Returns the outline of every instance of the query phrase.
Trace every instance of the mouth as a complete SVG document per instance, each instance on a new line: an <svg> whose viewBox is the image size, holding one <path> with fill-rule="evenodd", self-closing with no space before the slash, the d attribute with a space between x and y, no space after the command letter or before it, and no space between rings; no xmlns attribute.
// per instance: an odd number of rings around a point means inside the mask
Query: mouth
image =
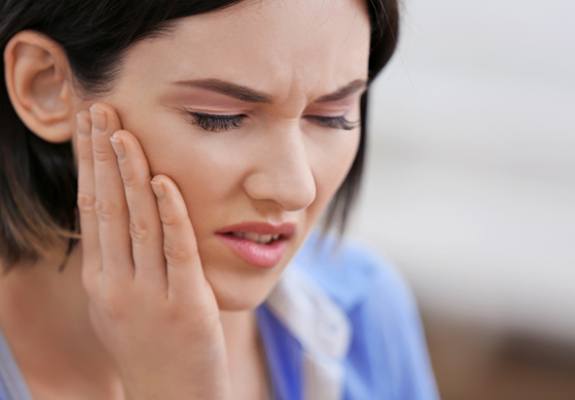
<svg viewBox="0 0 575 400"><path fill-rule="evenodd" d="M228 247L239 257L251 265L262 268L271 268L278 264L284 256L286 251L289 240L288 235L281 234L271 235L257 235L248 233L236 232L226 232L217 234Z"/></svg>
<svg viewBox="0 0 575 400"><path fill-rule="evenodd" d="M263 235L259 235L250 233L242 232L237 232L225 232L221 234L232 239L236 239L243 240L241 239L250 240L258 244L267 245L271 245L278 241L284 241L288 239L288 235L283 234L279 234L271 235L273 234Z"/></svg>

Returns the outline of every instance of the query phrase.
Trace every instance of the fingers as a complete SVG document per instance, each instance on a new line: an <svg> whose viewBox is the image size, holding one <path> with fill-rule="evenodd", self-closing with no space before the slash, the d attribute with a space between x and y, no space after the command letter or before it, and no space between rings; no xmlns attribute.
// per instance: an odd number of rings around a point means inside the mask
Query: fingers
<svg viewBox="0 0 575 400"><path fill-rule="evenodd" d="M132 256L136 273L134 279L151 288L159 288L164 294L167 290L167 283L165 265L162 246L162 229L155 197L150 184L150 178L149 165L143 150L135 136L124 130L115 133L112 138L112 144L116 154L129 211L129 229L132 247Z"/></svg>
<svg viewBox="0 0 575 400"><path fill-rule="evenodd" d="M84 262L83 272L84 278L84 282L91 282L95 280L96 273L100 271L100 263L98 227L98 220L95 211L95 190L91 132L90 117L88 111L83 111L77 114L77 124L76 147L78 170L78 189L77 202L80 218L80 223L82 235L82 251L84 260L90 260L90 262Z"/></svg>
<svg viewBox="0 0 575 400"><path fill-rule="evenodd" d="M101 268L104 281L120 288L129 281L162 291L168 299L180 299L187 302L199 293L205 293L208 285L203 274L195 236L183 198L176 184L166 176L156 177L150 185L150 170L145 154L137 139L129 132L121 129L119 118L112 107L99 103L90 108L90 112L78 115L78 127L79 189L78 202L81 212L84 246L86 250L85 260L90 260L84 267L94 270ZM101 262L91 262L97 258ZM88 275L95 275L95 270Z"/></svg>
<svg viewBox="0 0 575 400"><path fill-rule="evenodd" d="M98 229L102 268L105 279L109 278L112 282L121 283L133 278L133 270L129 229L129 216L121 178L116 159L110 140L111 135L121 128L120 120L114 110L109 106L100 103L90 107L92 127L92 150L94 169L95 197L96 195L95 209L98 220Z"/></svg>
<svg viewBox="0 0 575 400"><path fill-rule="evenodd" d="M162 225L163 237L163 253L165 258L168 284L168 298L175 301L189 299L191 295L196 296L200 293L204 293L206 282L201 265L195 234L192 227L184 200L176 184L166 176L156 176L152 181L152 186L157 198L158 208Z"/></svg>

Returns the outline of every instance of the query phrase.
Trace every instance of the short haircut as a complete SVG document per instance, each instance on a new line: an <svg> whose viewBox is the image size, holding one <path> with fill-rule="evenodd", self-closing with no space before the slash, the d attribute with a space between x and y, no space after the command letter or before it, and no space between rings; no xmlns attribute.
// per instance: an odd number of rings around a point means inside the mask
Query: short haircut
<svg viewBox="0 0 575 400"><path fill-rule="evenodd" d="M4 79L4 63L0 60L0 134L0 258L6 274L15 264L34 264L57 245L67 245L66 257L81 238L77 205L77 174L71 142L61 143L50 143L43 140L29 130L18 117L10 101ZM178 19L231 6L244 0L143 0L139 2L115 0L0 0L0 48L3 52L10 38L20 31L28 29L43 33L61 45L66 53L73 72L82 90L95 95L110 91L125 51L140 40L168 33ZM329 204L322 226L322 238L336 222L340 241L346 229L350 212L358 196L364 165L367 142L366 127L369 89L361 97L361 135L358 151L348 174ZM388 62L395 50L398 36L399 20L397 0L367 0L371 26L371 37L368 84L374 79Z"/></svg>

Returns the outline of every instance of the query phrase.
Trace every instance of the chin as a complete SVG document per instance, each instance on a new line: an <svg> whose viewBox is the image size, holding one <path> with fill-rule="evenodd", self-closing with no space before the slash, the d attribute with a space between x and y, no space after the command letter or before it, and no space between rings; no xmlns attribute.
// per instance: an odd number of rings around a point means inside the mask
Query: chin
<svg viewBox="0 0 575 400"><path fill-rule="evenodd" d="M220 291L214 290L219 309L222 311L245 311L252 310L256 308L265 301L269 293L269 289L261 293L254 293L253 291L241 290L237 290L232 293L226 290Z"/></svg>
<svg viewBox="0 0 575 400"><path fill-rule="evenodd" d="M248 274L241 270L231 271L219 271L205 270L206 278L211 286L221 311L245 311L254 309L264 302L277 282L279 278L277 271L270 270L267 274L265 273Z"/></svg>
<svg viewBox="0 0 575 400"><path fill-rule="evenodd" d="M236 296L221 296L216 293L216 297L220 311L232 312L236 312L253 310L263 302L266 298L260 299L241 299Z"/></svg>

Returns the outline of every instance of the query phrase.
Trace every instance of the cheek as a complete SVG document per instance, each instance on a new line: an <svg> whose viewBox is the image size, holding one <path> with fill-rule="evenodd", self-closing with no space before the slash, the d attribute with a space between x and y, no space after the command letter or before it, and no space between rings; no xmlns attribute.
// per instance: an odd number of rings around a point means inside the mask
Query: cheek
<svg viewBox="0 0 575 400"><path fill-rule="evenodd" d="M151 175L164 174L171 178L177 183L181 190L196 190L200 193L204 193L208 190L218 192L218 186L225 186L226 181L232 179L231 171L237 171L237 158L231 156L224 140L214 140L208 136L204 136L189 126L182 116L167 111L155 104L141 104L133 110L129 105L120 113L124 127L135 135L142 147L149 164Z"/></svg>
<svg viewBox="0 0 575 400"><path fill-rule="evenodd" d="M169 144L165 144L159 147L151 146L150 162L153 173L158 174L165 174L175 181L185 199L190 215L193 216L199 213L205 218L210 214L210 210L216 207L229 198L241 179L242 170L245 166L241 159L230 153L230 149L219 146L210 145L209 140L199 140L191 135L189 139L178 139L176 134Z"/></svg>
<svg viewBox="0 0 575 400"><path fill-rule="evenodd" d="M239 132L201 133L186 125L182 120L170 113L158 112L158 107L150 105L146 111L145 104L140 104L136 109L119 109L124 127L135 135L141 143L149 163L152 175L165 174L175 181L183 194L191 218L197 224L196 228L203 231L211 228L206 225L202 230L202 225L212 220L222 220L222 213L243 211L229 208L245 206L245 199L241 200L242 205L238 204L237 197L242 182L254 167L262 148L261 144L245 137L239 136ZM308 214L316 214L326 205L345 179L356 154L360 136L359 129L353 131L308 133L307 140L309 166L314 176L317 191L315 200L307 211ZM264 143L268 146L274 144Z"/></svg>
<svg viewBox="0 0 575 400"><path fill-rule="evenodd" d="M232 155L224 140L214 140L206 136L202 136L195 132L176 116L170 113L158 112L158 107L149 106L149 110L139 107L136 111L125 108L121 114L122 121L125 128L134 134L142 146L149 165L151 176L162 174L172 179L178 186L184 198L191 219L199 225L194 227L201 230L202 221L211 219L211 210L225 198L238 179L240 160Z"/></svg>

